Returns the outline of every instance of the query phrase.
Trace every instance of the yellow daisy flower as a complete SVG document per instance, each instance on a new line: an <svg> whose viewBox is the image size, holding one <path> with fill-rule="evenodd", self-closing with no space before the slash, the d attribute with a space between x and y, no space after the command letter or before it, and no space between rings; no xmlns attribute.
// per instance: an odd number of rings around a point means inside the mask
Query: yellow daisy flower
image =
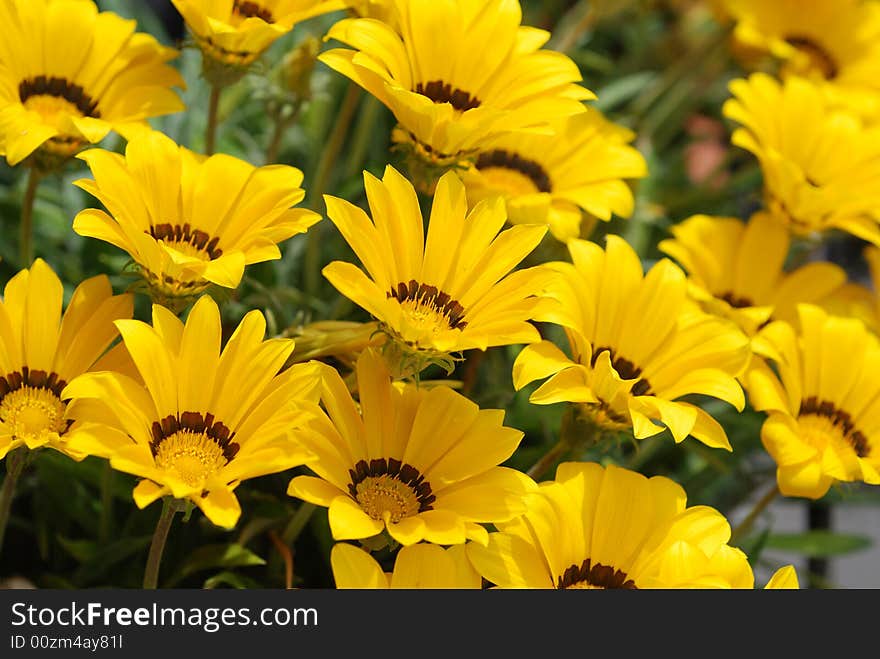
<svg viewBox="0 0 880 659"><path fill-rule="evenodd" d="M423 543L402 547L396 555L393 572L385 573L379 563L366 551L348 543L337 543L331 551L330 560L337 589L481 589L482 581L467 557L465 545L455 545L446 549L436 545Z"/></svg>
<svg viewBox="0 0 880 659"><path fill-rule="evenodd" d="M162 46L150 35L135 32L136 21L124 19L111 12L99 12L92 0L6 0L0 4L0 23L3 27L3 38L0 42L0 151L13 166L36 152L36 167L51 170L86 145L100 141L113 129L125 133L149 118L183 110L185 106L172 87L186 87L180 74L166 62L177 56L176 50Z"/></svg>
<svg viewBox="0 0 880 659"><path fill-rule="evenodd" d="M726 8L736 22L734 37L739 44L755 51L768 53L783 63L783 75L798 75L811 78L820 85L830 100L845 104L867 117L876 116L880 108L880 8L876 2L857 0L725 0Z"/></svg>
<svg viewBox="0 0 880 659"><path fill-rule="evenodd" d="M194 37L206 60L235 69L245 69L279 38L292 30L294 25L310 18L344 8L344 3L340 0L172 0Z"/></svg>
<svg viewBox="0 0 880 659"><path fill-rule="evenodd" d="M880 483L880 342L859 320L834 317L814 305L799 305L799 335L789 323L777 321L764 328L753 349L775 363L776 373L767 366L750 370L746 383L753 408L769 414L761 429L762 444L777 463L777 482L782 495L819 499L837 481L863 481L870 484Z"/></svg>
<svg viewBox="0 0 880 659"><path fill-rule="evenodd" d="M707 506L688 506L685 490L668 478L657 476L649 479L639 473L611 465L569 462L558 466L555 481L543 483L528 498L528 512L513 521L497 524L499 532L490 534L486 547L471 543L466 546L472 563L483 577L500 588L583 589L711 588L752 588L755 580L745 553L727 544L732 534L727 520L716 510Z"/></svg>
<svg viewBox="0 0 880 659"><path fill-rule="evenodd" d="M112 468L143 477L132 494L139 509L166 495L193 501L216 526L234 527L241 512L234 490L242 480L289 469L311 457L297 442L295 433L317 409L319 374L313 364L297 365L279 373L295 344L289 339L263 340L267 325L260 311L248 312L221 351L222 326L218 306L209 296L202 296L191 310L185 324L164 307L153 304L153 325L134 320L117 321L117 327L144 384L117 372L95 372L76 377L61 394L70 400L70 416L90 423L90 432L78 434L74 447L109 459Z"/></svg>
<svg viewBox="0 0 880 659"><path fill-rule="evenodd" d="M393 138L412 146L422 159L444 167L471 156L487 140L510 131L546 129L550 119L583 112L582 100L596 98L592 92L576 84L582 77L575 63L564 54L541 48L551 35L546 31L520 25L522 14L518 0L393 0L394 22L387 23L367 18L344 19L335 24L326 35L355 49L335 48L319 56L324 63L356 82L387 106L400 124Z"/></svg>
<svg viewBox="0 0 880 659"><path fill-rule="evenodd" d="M520 225L501 231L507 218L502 198L487 199L468 212L464 187L454 172L448 172L439 180L425 237L417 194L409 181L389 165L381 181L365 171L364 178L372 219L361 209L341 199L325 195L328 217L333 221L364 266L366 273L351 263L336 261L323 268L323 274L341 293L371 313L398 343L418 353L443 353L508 344L533 342L541 337L529 321L540 302L536 295L552 274L537 267L511 272L539 243L546 233L546 226Z"/></svg>
<svg viewBox="0 0 880 659"><path fill-rule="evenodd" d="M866 286L855 282L849 282L829 295L816 303L832 315L857 318L876 334L880 334L880 248L873 245L867 245L863 251L863 256L868 265L870 278L870 285Z"/></svg>
<svg viewBox="0 0 880 659"><path fill-rule="evenodd" d="M304 176L299 169L282 165L255 167L242 160L221 153L205 159L178 145L161 133L153 131L130 140L124 156L101 149L90 149L78 156L88 163L95 180L79 180L75 184L99 199L107 210L85 209L74 218L73 228L78 234L104 240L128 252L140 271L155 301L173 306L182 301L187 302L213 284L228 288L238 287L246 265L281 258L278 243L306 230L320 219L320 215L305 209L291 208L305 197L300 185Z"/></svg>
<svg viewBox="0 0 880 659"><path fill-rule="evenodd" d="M83 459L85 452L71 448L69 444L84 429L84 424L73 422L64 392L67 382L102 363L99 359L118 335L114 321L131 317L133 304L131 295L113 295L109 279L102 275L85 280L74 291L66 310L62 315L64 290L60 279L43 260L37 259L30 269L22 270L7 283L0 306L0 459L19 446L35 449L46 445L77 459Z"/></svg>
<svg viewBox="0 0 880 659"><path fill-rule="evenodd" d="M628 218L633 212L634 201L632 190L623 179L640 178L648 175L644 157L628 143L635 137L634 133L605 119L598 110L589 107L586 112L552 122L553 135L514 133L487 142L473 164L463 175L469 200L472 204L491 195L500 194L505 197L510 221L516 223L548 223L552 234L562 242L580 235L583 212L608 222L613 214Z"/></svg>
<svg viewBox="0 0 880 659"><path fill-rule="evenodd" d="M514 362L513 377L516 390L538 379L550 378L532 393L529 401L539 404L573 401L601 429L631 429L638 440L658 434L667 426L677 443L690 435L711 447L731 448L723 427L701 408L679 399L690 394L702 394L724 400L741 412L745 404L743 391L737 380L751 356L748 338L730 321L705 313L688 296L688 287L684 272L667 258L660 261L645 275L638 255L622 238L609 234L605 251L595 243L575 239L567 243L573 262L548 264L560 274L547 289L547 295L558 303L537 319L563 326L571 347L571 358L549 340L525 347Z"/></svg>
<svg viewBox="0 0 880 659"><path fill-rule="evenodd" d="M880 128L866 128L856 116L830 106L819 88L805 78L789 77L782 83L765 74L757 73L746 79L733 80L729 85L734 97L724 104L723 113L743 125L732 134L733 143L753 153L760 162L764 177L766 208L796 235L817 236L831 229L838 229L880 245L877 208L880 204Z"/></svg>
<svg viewBox="0 0 880 659"><path fill-rule="evenodd" d="M736 218L700 215L692 217L672 227L671 232L674 237L660 242L659 250L675 259L688 273L693 295L710 311L734 321L748 336L753 336L763 324L772 319L793 321L797 318L796 305L800 303L815 303L831 295L845 284L848 275L841 267L827 262L811 262L788 273L783 269L788 256L791 239L787 229L766 212L757 212L746 224Z"/></svg>
<svg viewBox="0 0 880 659"><path fill-rule="evenodd" d="M380 354L368 349L358 360L356 373L359 405L355 403L341 377L333 368L324 365L322 399L328 415L311 422L301 444L317 457L308 465L318 476L301 475L291 479L287 494L329 509L329 525L334 540L363 539L387 532L395 541L406 546L423 541L447 545L464 543L468 539L485 542L487 531L481 524L508 520L523 511L522 497L535 483L523 473L497 465L512 456L524 433L503 425L504 410L480 410L477 405L447 386L421 387L414 384L393 383Z"/></svg>

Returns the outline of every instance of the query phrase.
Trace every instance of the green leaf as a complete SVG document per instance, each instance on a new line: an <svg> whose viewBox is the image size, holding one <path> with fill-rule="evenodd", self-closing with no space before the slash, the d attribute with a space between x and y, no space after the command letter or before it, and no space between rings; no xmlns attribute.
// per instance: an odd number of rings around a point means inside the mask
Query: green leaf
<svg viewBox="0 0 880 659"><path fill-rule="evenodd" d="M208 589L214 589L225 585L237 589L245 589L262 588L261 584L254 580L231 571L224 571L209 578L203 583L203 588Z"/></svg>
<svg viewBox="0 0 880 659"><path fill-rule="evenodd" d="M203 570L215 568L227 568L253 566L266 564L265 560L246 548L238 544L212 544L200 548L193 552L188 560L175 576L171 578L165 587L171 587L190 575Z"/></svg>
<svg viewBox="0 0 880 659"><path fill-rule="evenodd" d="M767 539L765 548L795 552L813 557L822 557L842 555L866 549L872 545L872 538L863 535L834 533L830 531L817 530L803 533L791 534L772 534Z"/></svg>

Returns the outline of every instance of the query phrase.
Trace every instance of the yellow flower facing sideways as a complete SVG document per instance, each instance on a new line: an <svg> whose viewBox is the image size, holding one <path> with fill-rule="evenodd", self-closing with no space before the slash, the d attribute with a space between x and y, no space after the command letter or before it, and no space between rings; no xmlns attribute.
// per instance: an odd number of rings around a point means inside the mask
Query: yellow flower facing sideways
<svg viewBox="0 0 880 659"><path fill-rule="evenodd" d="M510 221L516 223L548 223L553 236L563 242L580 236L584 212L605 221L611 220L612 214L628 218L633 212L634 201L632 191L624 179L639 178L648 175L645 159L630 143L634 137L634 133L605 119L598 110L589 108L583 113L552 122L554 135L514 133L487 142L463 177L471 204L497 193L505 197Z"/></svg>
<svg viewBox="0 0 880 659"><path fill-rule="evenodd" d="M771 319L793 321L797 319L797 303L816 303L836 293L847 282L846 272L837 265L827 262L808 263L790 272L784 270L791 243L790 233L784 225L764 211L754 214L747 224L736 218L700 215L692 217L671 227L673 238L660 241L658 248L677 261L688 273L692 294L707 310L732 320L749 336L755 335L760 327Z"/></svg>
<svg viewBox="0 0 880 659"><path fill-rule="evenodd" d="M480 203L469 212L464 187L454 171L443 175L438 183L426 235L418 199L411 183L389 165L381 181L365 171L364 180L372 217L345 200L325 195L328 215L363 264L366 273L353 264L336 260L323 269L324 276L344 295L372 314L393 339L413 352L431 354L535 341L541 337L529 321L541 301L537 295L553 274L538 267L510 272L534 249L548 231L545 225L514 226L502 231L507 218L503 200L497 197Z"/></svg>
<svg viewBox="0 0 880 659"><path fill-rule="evenodd" d="M171 0L192 33L205 58L222 65L245 68L251 64L280 37L291 31L296 24L316 16L344 8L343 0Z"/></svg>
<svg viewBox="0 0 880 659"><path fill-rule="evenodd" d="M573 262L547 264L559 274L545 294L557 304L548 306L538 319L564 327L570 345L571 357L548 340L526 346L513 363L513 380L517 391L533 381L549 378L529 396L532 403L549 404L565 401L575 403L600 429L619 430L631 428L637 440L652 436L668 428L677 443L690 435L709 446L731 449L724 428L699 406L678 399L696 393L724 400L742 411L745 396L737 379L752 357L748 338L733 322L703 312L688 296L688 285L683 271L668 259L662 259L645 274L638 255L622 238L609 234L605 251L595 243L575 239L567 243Z"/></svg>
<svg viewBox="0 0 880 659"><path fill-rule="evenodd" d="M500 531L490 534L487 545L467 544L468 555L480 575L500 588L591 589L697 588L753 588L755 579L745 553L729 545L731 530L725 517L709 506L687 506L686 492L669 478L658 476L649 479L639 473L611 465L604 467L595 463L567 462L558 467L555 481L546 482L527 497L528 511L517 519L495 525Z"/></svg>
<svg viewBox="0 0 880 659"><path fill-rule="evenodd" d="M129 253L146 282L154 301L171 304L177 299L191 300L212 284L232 289L239 285L246 265L281 258L278 243L306 230L322 218L316 212L291 207L303 200L302 171L284 164L255 167L242 160L221 153L205 159L178 145L160 132L153 131L130 140L123 155L100 149L91 149L78 156L89 164L94 180L81 179L75 183L101 201L107 211L86 208L75 217L73 227L78 234L104 240Z"/></svg>
<svg viewBox="0 0 880 659"><path fill-rule="evenodd" d="M880 118L880 7L876 2L859 0L723 0L725 7L736 22L734 37L742 45L771 55L781 61L783 76L798 75L813 79L832 102L846 105L873 122Z"/></svg>
<svg viewBox="0 0 880 659"><path fill-rule="evenodd" d="M733 80L729 85L733 95L723 106L725 116L743 125L733 132L732 142L754 154L759 160L764 177L765 205L771 214L796 235L818 237L832 229L847 232L875 244L880 244L880 228L878 222L880 203L880 127L866 127L856 115L834 107L823 97L820 88L805 78L790 76L783 83L761 72L744 79Z"/></svg>
<svg viewBox="0 0 880 659"><path fill-rule="evenodd" d="M393 382L381 356L371 349L360 356L356 369L359 404L355 403L337 370L324 365L322 401L328 415L313 420L300 442L317 457L307 465L317 476L304 475L293 478L287 491L290 495L327 508L330 528L334 540L352 540L373 537L385 531L404 547L423 541L445 545L462 544L469 538L484 543L488 533L481 524L508 520L523 512L523 496L535 483L521 472L498 465L513 455L524 433L503 425L504 410L484 410L447 386L427 387Z"/></svg>
<svg viewBox="0 0 880 659"><path fill-rule="evenodd" d="M99 12L92 0L4 0L0 5L0 23L3 27L3 37L0 41L0 152L11 166L19 163L37 150L38 168L51 169L86 145L100 141L112 130L125 133L145 124L145 119L183 110L185 106L172 87L186 87L177 70L165 63L178 55L176 50L162 46L149 34L135 32L136 21L124 19L111 12Z"/></svg>
<svg viewBox="0 0 880 659"><path fill-rule="evenodd" d="M774 363L775 371L768 366L750 371L746 386L754 409L769 413L761 429L762 444L777 463L777 482L782 495L819 499L838 481L880 484L880 343L861 321L830 316L814 305L799 305L799 334L788 322L774 322L763 329L754 347L756 352Z"/></svg>
<svg viewBox="0 0 880 659"><path fill-rule="evenodd" d="M400 124L393 138L412 146L420 158L443 167L473 156L476 150L489 139L511 131L534 130L549 132L548 121L584 111L581 101L596 98L592 92L577 84L582 77L575 63L564 54L541 48L551 35L546 31L521 25L522 11L518 0L393 0L393 21L383 22L368 18L345 19L335 24L326 35L353 48L335 48L320 55L321 61L356 82L387 106Z"/></svg>
<svg viewBox="0 0 880 659"><path fill-rule="evenodd" d="M37 259L30 269L22 270L7 283L0 306L0 458L21 445L33 450L46 445L79 460L87 453L70 447L69 442L87 427L81 423L75 423L70 415L66 397L62 393L67 383L87 370L111 363L110 353L104 353L118 335L114 320L131 318L133 306L131 295L113 295L109 279L102 275L85 280L75 290L63 314L63 286L58 277L43 260Z"/></svg>
<svg viewBox="0 0 880 659"><path fill-rule="evenodd" d="M331 551L330 560L337 589L480 589L483 582L467 557L465 545L455 545L445 549L437 545L422 543L401 547L395 558L394 567L392 573L385 573L379 563L366 551L348 543L337 543Z"/></svg>
<svg viewBox="0 0 880 659"><path fill-rule="evenodd" d="M86 373L70 382L61 394L70 400L70 414L75 419L90 422L89 433L79 433L73 446L84 452L108 458L113 468L142 478L134 490L134 500L140 509L165 495L194 502L214 524L228 528L235 526L241 511L233 490L245 479L286 470L310 458L295 437L313 413L318 412L319 374L313 364L296 365L279 373L295 344L289 339L264 340L266 321L259 311L248 312L221 351L221 320L217 303L205 295L192 307L185 324L164 307L153 304L153 325L134 320L116 321L120 334L143 383L116 371Z"/></svg>

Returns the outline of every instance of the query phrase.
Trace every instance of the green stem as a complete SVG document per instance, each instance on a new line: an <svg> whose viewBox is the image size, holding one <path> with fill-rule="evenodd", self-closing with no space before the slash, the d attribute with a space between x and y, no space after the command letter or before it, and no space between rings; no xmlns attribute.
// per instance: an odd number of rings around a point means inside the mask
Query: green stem
<svg viewBox="0 0 880 659"><path fill-rule="evenodd" d="M273 132L271 139L267 148L266 157L266 163L267 165L276 163L284 135L286 130L297 118L302 104L298 101L297 103L289 116L285 117L278 113L275 118Z"/></svg>
<svg viewBox="0 0 880 659"><path fill-rule="evenodd" d="M18 448L8 453L6 457L6 473L0 493L0 552L2 552L3 541L7 525L10 515L12 501L14 497L16 485L19 478L24 469L27 458L27 448Z"/></svg>
<svg viewBox="0 0 880 659"><path fill-rule="evenodd" d="M214 154L215 142L218 119L218 111L221 89L220 85L212 85L209 101L205 140L205 154L209 156Z"/></svg>
<svg viewBox="0 0 880 659"><path fill-rule="evenodd" d="M25 194L22 203L20 225L20 256L22 268L28 268L31 264L33 257L32 245L33 219L33 213L37 188L40 180L40 176L35 167L31 167L29 170Z"/></svg>
<svg viewBox="0 0 880 659"><path fill-rule="evenodd" d="M779 494L778 486L774 484L773 488L766 493L755 505L743 521L732 531L729 544L732 544L750 530L756 520L759 516Z"/></svg>
<svg viewBox="0 0 880 659"><path fill-rule="evenodd" d="M166 496L163 500L163 507L153 535L146 566L143 582L143 589L156 589L157 585L160 565L166 542L173 520L174 516L179 509L178 499Z"/></svg>
<svg viewBox="0 0 880 659"><path fill-rule="evenodd" d="M114 470L110 465L110 461L104 461L103 470L101 477L101 515L100 520L99 537L103 543L110 539L113 514L113 482Z"/></svg>
<svg viewBox="0 0 880 659"><path fill-rule="evenodd" d="M317 506L307 502L303 502L284 530L281 537L283 543L287 546L292 546L308 522L313 512L316 510Z"/></svg>
<svg viewBox="0 0 880 659"><path fill-rule="evenodd" d="M561 30L559 38L555 40L548 46L552 49L566 54L575 47L580 38L592 25L596 17L592 1L588 2L581 2L576 5L563 17L558 26L569 25L569 29Z"/></svg>
<svg viewBox="0 0 880 659"><path fill-rule="evenodd" d="M548 471L570 450L571 446L567 438L563 435L555 445L544 455L527 471L527 475L537 481L541 477Z"/></svg>
<svg viewBox="0 0 880 659"><path fill-rule="evenodd" d="M372 139L375 133L375 126L382 104L376 97L369 95L365 99L351 142L351 147L347 151L347 158L348 165L345 175L349 178L361 175L364 162Z"/></svg>
<svg viewBox="0 0 880 659"><path fill-rule="evenodd" d="M313 210L320 212L323 194L346 137L360 98L360 87L354 83L349 83L333 128L324 146L309 192L309 207ZM320 230L323 223L319 224L307 233L307 241L303 267L304 277L304 290L311 299L316 296L319 287L320 263Z"/></svg>

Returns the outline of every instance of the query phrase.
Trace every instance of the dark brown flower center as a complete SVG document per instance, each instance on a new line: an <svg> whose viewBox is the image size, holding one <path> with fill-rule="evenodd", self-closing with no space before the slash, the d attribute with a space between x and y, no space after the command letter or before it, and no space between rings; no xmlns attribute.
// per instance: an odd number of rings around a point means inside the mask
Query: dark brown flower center
<svg viewBox="0 0 880 659"><path fill-rule="evenodd" d="M452 87L451 84L439 80L426 83L417 83L414 91L417 93L427 97L436 103L450 103L456 110L463 111L479 107L481 103L476 97L471 96L468 92Z"/></svg>
<svg viewBox="0 0 880 659"><path fill-rule="evenodd" d="M349 490L351 495L373 519L382 519L385 513L389 514L393 523L412 515L432 509L432 504L436 499L429 484L415 467L393 458L372 459L369 463L362 459L349 472L351 479Z"/></svg>
<svg viewBox="0 0 880 659"><path fill-rule="evenodd" d="M191 227L189 223L181 225L173 225L168 222L150 226L149 234L155 239L179 245L189 245L199 251L206 253L210 259L217 259L223 254L223 250L217 247L219 237L211 237L208 233Z"/></svg>
<svg viewBox="0 0 880 659"><path fill-rule="evenodd" d="M273 16L270 10L262 6L255 2L249 1L235 0L233 4L233 11L244 18L256 17L261 19L268 23L273 23Z"/></svg>
<svg viewBox="0 0 880 659"><path fill-rule="evenodd" d="M210 413L203 414L199 412L184 412L176 415L169 415L160 421L154 421L151 428L152 436L150 448L155 459L159 455L164 442L172 438L179 438L182 434L190 437L197 436L212 442L221 452L227 463L233 459L240 449L239 444L232 441L236 435L224 423L215 420L214 415Z"/></svg>
<svg viewBox="0 0 880 659"><path fill-rule="evenodd" d="M633 580L628 578L625 572L599 563L594 563L588 558L579 566L574 564L565 570L562 576L557 577L557 589L580 588L613 589L638 589Z"/></svg>
<svg viewBox="0 0 880 659"><path fill-rule="evenodd" d="M837 77L839 73L839 68L834 58L825 48L810 37L799 35L794 35L784 39L787 43L803 52L809 57L811 61L821 72L826 79L831 80Z"/></svg>
<svg viewBox="0 0 880 659"><path fill-rule="evenodd" d="M640 378L633 385L630 391L633 396L638 396L649 395L651 391L650 383L645 379L640 377L642 373L642 369L630 361L617 355L613 349L609 347L598 347L593 350L591 361L591 366L595 367L598 356L604 351L608 351L612 366L622 380L630 380Z"/></svg>
<svg viewBox="0 0 880 659"><path fill-rule="evenodd" d="M481 153L476 162L477 169L502 168L516 171L528 177L540 192L551 192L552 188L550 177L546 171L538 162L523 158L517 154L503 149L498 149Z"/></svg>
<svg viewBox="0 0 880 659"><path fill-rule="evenodd" d="M97 109L98 102L92 99L84 90L82 86L73 83L64 78L52 76L39 75L23 81L19 84L19 96L22 103L35 96L51 96L63 99L75 106L82 115L95 118L100 118L100 113Z"/></svg>
<svg viewBox="0 0 880 659"><path fill-rule="evenodd" d="M865 434L855 428L851 415L847 412L838 408L831 401L821 401L814 395L802 401L798 417L815 416L827 418L841 433L843 437L853 448L858 457L865 458L870 454L871 448Z"/></svg>
<svg viewBox="0 0 880 659"><path fill-rule="evenodd" d="M728 303L731 307L738 308L745 308L754 306L752 300L746 297L737 295L731 291L729 291L718 297Z"/></svg>
<svg viewBox="0 0 880 659"><path fill-rule="evenodd" d="M445 319L450 329L464 329L468 323L462 319L466 309L457 301L452 299L450 295L440 290L435 286L425 284L412 280L407 284L401 282L387 293L387 297L397 299L402 305L409 303L415 312L435 314Z"/></svg>

